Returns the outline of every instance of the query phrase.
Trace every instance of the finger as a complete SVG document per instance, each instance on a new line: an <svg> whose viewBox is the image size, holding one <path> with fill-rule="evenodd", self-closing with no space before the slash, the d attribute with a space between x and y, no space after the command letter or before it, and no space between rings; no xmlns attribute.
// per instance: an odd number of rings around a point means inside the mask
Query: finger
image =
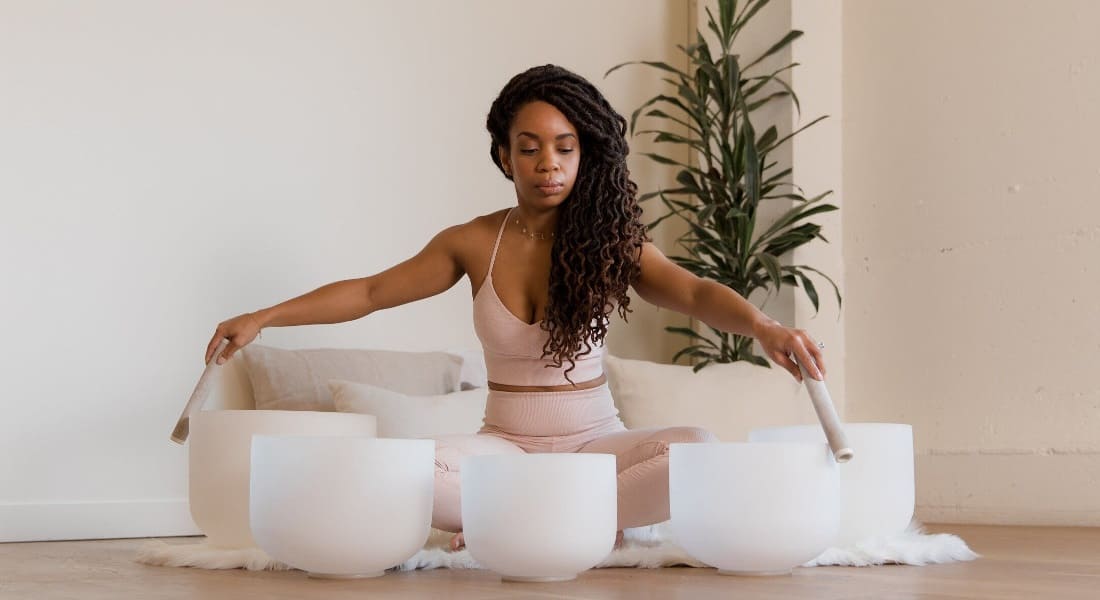
<svg viewBox="0 0 1100 600"><path fill-rule="evenodd" d="M773 361L788 371L797 381L802 382L802 375L796 363L786 354L776 351L772 356Z"/></svg>
<svg viewBox="0 0 1100 600"><path fill-rule="evenodd" d="M794 351L799 362L804 366L811 377L822 382L823 377L807 346L799 341L794 344Z"/></svg>
<svg viewBox="0 0 1100 600"><path fill-rule="evenodd" d="M827 371L825 363L823 350L816 345L809 347L809 349L820 372L823 378L827 376Z"/></svg>
<svg viewBox="0 0 1100 600"><path fill-rule="evenodd" d="M225 349L217 359L217 364L223 364L230 359L235 351L241 347L234 341L232 339Z"/></svg>
<svg viewBox="0 0 1100 600"><path fill-rule="evenodd" d="M215 351L218 345L223 338L220 326L219 326L208 344L204 357L204 363L209 363L213 357Z"/></svg>

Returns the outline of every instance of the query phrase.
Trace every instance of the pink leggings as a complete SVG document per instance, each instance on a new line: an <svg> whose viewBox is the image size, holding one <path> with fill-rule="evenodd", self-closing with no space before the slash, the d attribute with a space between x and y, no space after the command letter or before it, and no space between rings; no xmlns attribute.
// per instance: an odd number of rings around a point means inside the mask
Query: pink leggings
<svg viewBox="0 0 1100 600"><path fill-rule="evenodd" d="M668 452L670 443L718 441L712 433L698 427L679 427L627 430L619 418L608 387L604 385L587 390L559 392L513 392L489 391L483 428L476 434L437 437L435 494L432 527L455 533L462 530L460 499L460 465L463 457L476 455L522 453L565 452L607 453L616 455L618 478L618 528L623 529L661 522L669 519L668 468Z"/></svg>

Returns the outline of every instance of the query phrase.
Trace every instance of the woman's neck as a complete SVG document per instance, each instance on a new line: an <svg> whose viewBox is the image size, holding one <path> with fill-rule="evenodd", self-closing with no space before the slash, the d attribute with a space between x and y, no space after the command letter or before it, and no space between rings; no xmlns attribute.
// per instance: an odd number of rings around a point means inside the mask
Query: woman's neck
<svg viewBox="0 0 1100 600"><path fill-rule="evenodd" d="M548 238L557 229L558 211L556 207L540 211L531 211L522 206L518 206L512 211L511 218L513 222L518 220L521 227L525 227L529 233L536 233L544 235Z"/></svg>

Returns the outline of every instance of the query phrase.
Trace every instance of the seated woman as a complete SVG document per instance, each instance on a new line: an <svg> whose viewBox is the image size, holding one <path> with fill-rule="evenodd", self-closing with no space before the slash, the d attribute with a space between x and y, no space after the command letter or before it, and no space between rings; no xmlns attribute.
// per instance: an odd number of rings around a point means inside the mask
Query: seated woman
<svg viewBox="0 0 1100 600"><path fill-rule="evenodd" d="M700 278L669 261L648 239L627 167L626 121L590 82L564 68L550 65L531 68L510 80L493 103L487 118L491 159L515 188L515 205L440 231L418 255L373 276L336 282L271 307L219 323L206 351L208 361L223 337L231 342L217 361L222 362L254 339L262 327L344 322L441 293L466 276L472 284L474 328L484 347L489 389L483 428L477 434L437 438L434 527L457 533L451 547L462 547L459 462L468 455L534 452L609 452L617 457L619 536L622 529L656 523L669 519L668 452L670 443L714 441L712 433L691 426L628 431L619 418L601 366L610 314L616 309L624 319L630 311L630 287L645 301L692 316L720 330L757 338L768 357L800 379L800 372L790 354L825 371L820 351L804 331L785 328L726 286Z"/></svg>

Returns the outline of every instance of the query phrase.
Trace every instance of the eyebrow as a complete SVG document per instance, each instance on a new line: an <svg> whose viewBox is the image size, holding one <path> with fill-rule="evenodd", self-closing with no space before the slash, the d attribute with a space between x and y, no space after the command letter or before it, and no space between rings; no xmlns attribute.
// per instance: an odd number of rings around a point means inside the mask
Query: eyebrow
<svg viewBox="0 0 1100 600"><path fill-rule="evenodd" d="M525 131L517 133L517 138L523 136L531 137L536 140L540 140L539 136L533 133ZM575 135L571 133L565 133L557 135L554 139L559 140L568 137L572 137L576 139Z"/></svg>

